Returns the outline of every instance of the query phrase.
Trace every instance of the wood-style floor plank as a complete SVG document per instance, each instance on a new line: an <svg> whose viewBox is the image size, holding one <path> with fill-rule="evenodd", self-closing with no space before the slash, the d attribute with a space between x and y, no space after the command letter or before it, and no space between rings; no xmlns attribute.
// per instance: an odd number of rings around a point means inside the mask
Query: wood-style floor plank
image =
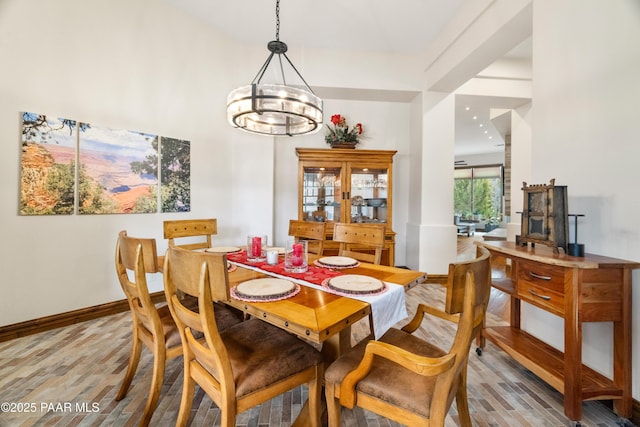
<svg viewBox="0 0 640 427"><path fill-rule="evenodd" d="M0 426L136 426L143 411L151 378L152 356L144 349L138 370L126 398L117 403L114 399L126 369L130 348L130 314L122 313L111 316L0 343L0 402L12 402L16 405L27 404L32 411L9 412L3 409L0 413ZM490 427L539 426L570 426L571 422L564 416L562 396L489 342L480 358L471 348L468 379L469 404L473 425ZM239 414L237 426L288 426L297 415L308 394L305 387L299 387L260 406ZM168 362L161 396L151 422L151 426L173 426L177 417L182 389L182 357ZM219 410L201 390L197 388L191 415L191 426L214 426L220 423ZM436 343L447 349L456 330L453 325L438 319L423 322L417 334ZM343 427L396 427L400 425L358 408L351 410L343 409ZM445 295L439 285L425 284L411 289L407 294L407 310L412 314L419 303L442 304ZM583 405L583 426L617 426L618 417L600 402L588 402ZM491 304L488 324L504 323L504 304ZM365 321L353 327L354 341L363 337L369 332ZM446 420L446 426L458 426L458 414L454 403ZM459 251L474 250L470 239L462 243L467 248Z"/></svg>

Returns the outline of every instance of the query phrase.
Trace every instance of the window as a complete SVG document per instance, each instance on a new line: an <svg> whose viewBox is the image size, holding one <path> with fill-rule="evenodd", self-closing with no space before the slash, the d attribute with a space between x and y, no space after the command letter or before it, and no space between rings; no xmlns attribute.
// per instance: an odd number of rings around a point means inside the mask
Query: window
<svg viewBox="0 0 640 427"><path fill-rule="evenodd" d="M469 218L474 215L478 215L482 218L497 218L501 217L502 209L503 187L503 165L489 166L456 168L454 172L454 213L464 218Z"/></svg>

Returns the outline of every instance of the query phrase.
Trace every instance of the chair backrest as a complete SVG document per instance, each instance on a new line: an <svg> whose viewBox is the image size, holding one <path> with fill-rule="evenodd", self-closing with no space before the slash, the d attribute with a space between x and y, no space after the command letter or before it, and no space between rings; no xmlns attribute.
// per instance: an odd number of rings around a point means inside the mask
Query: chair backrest
<svg viewBox="0 0 640 427"><path fill-rule="evenodd" d="M326 226L325 222L314 222L298 220L290 220L288 234L290 236L294 236L296 243L301 239L305 239L309 241L308 247L308 251L318 255L322 255L324 251L324 241L326 237Z"/></svg>
<svg viewBox="0 0 640 427"><path fill-rule="evenodd" d="M351 257L358 260L375 264L380 264L382 252L385 242L385 224L371 224L367 223L359 224L335 223L333 237L333 241L340 243L339 255ZM363 252L363 250L369 251L374 250L374 254Z"/></svg>
<svg viewBox="0 0 640 427"><path fill-rule="evenodd" d="M436 380L431 417L443 420L457 393L456 378L466 377L466 372L471 344L478 335L483 327L491 289L490 272L488 279L484 273L485 265L489 265L489 257L482 253L480 257L466 264L464 275L464 292L457 331L449 353L455 355L454 367ZM457 384L459 386L466 386L466 381ZM441 400L446 395L446 402ZM440 400L440 405L436 400Z"/></svg>
<svg viewBox="0 0 640 427"><path fill-rule="evenodd" d="M158 259L155 239L149 238L136 238L128 236L124 230L119 233L116 249L115 263L118 278L129 304L136 323L141 322L151 333L162 335L162 327L157 310L150 296L145 273L154 273L162 271L162 267L158 265Z"/></svg>
<svg viewBox="0 0 640 427"><path fill-rule="evenodd" d="M212 241L211 236L217 234L217 219L213 218L211 219L202 219L172 220L164 221L163 225L164 233L164 238L168 240L169 246L178 246L183 248L192 250L197 249L203 249L212 247ZM189 243L185 243L178 245L175 240L179 238L188 239ZM194 243L192 237L199 237L204 239Z"/></svg>
<svg viewBox="0 0 640 427"><path fill-rule="evenodd" d="M170 272L165 272L165 284L167 281L167 277L174 288L182 293L196 297L201 293L198 288L202 272L202 265L206 263L207 269L207 279L211 287L210 291L213 302L224 301L230 299L230 292L228 278L228 271L226 258L226 254L222 253L196 252L179 247L170 247L165 258L165 267L169 260L166 258L171 255L172 266Z"/></svg>
<svg viewBox="0 0 640 427"><path fill-rule="evenodd" d="M484 286L491 283L491 275L490 254L488 250L481 247L477 247L475 259L459 262L449 264L448 277L446 285L446 295L444 311L449 314L454 314L459 313L463 310L465 289L466 275L468 271L473 271L476 283L480 286Z"/></svg>

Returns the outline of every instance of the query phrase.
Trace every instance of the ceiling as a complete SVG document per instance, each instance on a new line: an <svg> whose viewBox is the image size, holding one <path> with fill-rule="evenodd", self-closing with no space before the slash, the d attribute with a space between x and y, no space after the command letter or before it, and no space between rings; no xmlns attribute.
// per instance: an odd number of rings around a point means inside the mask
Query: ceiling
<svg viewBox="0 0 640 427"><path fill-rule="evenodd" d="M298 48L319 48L418 54L424 53L429 45L464 4L466 0L321 0L282 0L280 4L280 40ZM264 44L275 39L276 27L276 2L263 0L164 0L212 26L230 38L252 44ZM491 108L514 108L528 101L489 97L458 96L456 115L456 159L466 155L504 151L503 139L508 121L490 120ZM530 39L514 49L508 56L518 58L531 58L531 44Z"/></svg>
<svg viewBox="0 0 640 427"><path fill-rule="evenodd" d="M465 0L320 0L282 0L280 4L280 39L291 46L298 48L321 48L372 51L418 53L424 50L463 4ZM272 0L164 0L196 16L230 37L243 42L265 44L276 37L276 2Z"/></svg>

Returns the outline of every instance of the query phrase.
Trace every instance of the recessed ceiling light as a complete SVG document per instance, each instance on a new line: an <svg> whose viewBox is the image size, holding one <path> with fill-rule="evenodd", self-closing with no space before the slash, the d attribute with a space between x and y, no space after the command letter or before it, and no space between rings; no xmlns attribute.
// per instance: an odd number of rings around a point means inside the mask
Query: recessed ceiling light
<svg viewBox="0 0 640 427"><path fill-rule="evenodd" d="M466 109L464 110L469 111L470 109L470 107L468 106L464 108Z"/></svg>
<svg viewBox="0 0 640 427"><path fill-rule="evenodd" d="M481 122L479 126L482 127L484 126Z"/></svg>
<svg viewBox="0 0 640 427"><path fill-rule="evenodd" d="M477 116L473 116L473 120L477 120Z"/></svg>
<svg viewBox="0 0 640 427"><path fill-rule="evenodd" d="M485 130L484 133L487 134L488 132L488 130Z"/></svg>

